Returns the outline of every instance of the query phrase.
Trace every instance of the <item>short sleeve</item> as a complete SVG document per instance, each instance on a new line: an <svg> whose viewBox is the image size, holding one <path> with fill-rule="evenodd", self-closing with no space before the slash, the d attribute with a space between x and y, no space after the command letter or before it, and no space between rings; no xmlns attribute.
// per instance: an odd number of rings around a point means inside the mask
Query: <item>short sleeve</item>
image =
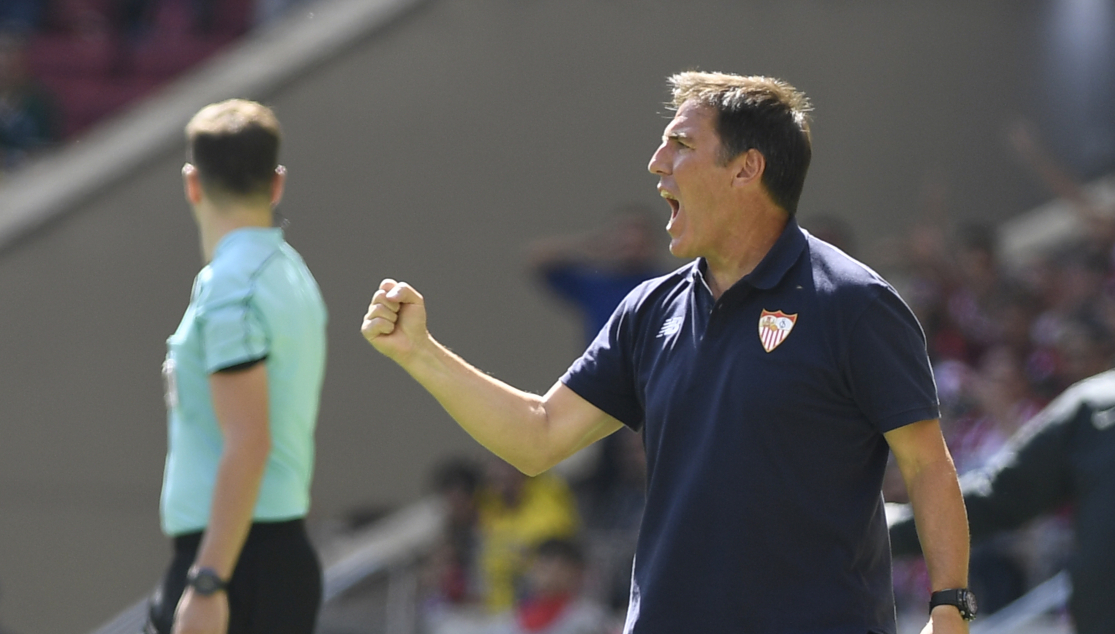
<svg viewBox="0 0 1115 634"><path fill-rule="evenodd" d="M629 310L630 297L619 306L582 355L571 366L561 379L566 386L593 405L636 431L641 429L644 419L644 410L637 393L634 366L634 313Z"/></svg>
<svg viewBox="0 0 1115 634"><path fill-rule="evenodd" d="M205 367L208 373L213 373L239 364L264 358L270 353L270 342L262 318L248 299L239 302L208 308L200 315Z"/></svg>
<svg viewBox="0 0 1115 634"><path fill-rule="evenodd" d="M924 333L911 310L891 288L882 286L871 304L856 321L847 344L847 377L854 399L866 417L883 433L919 421L939 418L939 404L936 387L927 352Z"/></svg>

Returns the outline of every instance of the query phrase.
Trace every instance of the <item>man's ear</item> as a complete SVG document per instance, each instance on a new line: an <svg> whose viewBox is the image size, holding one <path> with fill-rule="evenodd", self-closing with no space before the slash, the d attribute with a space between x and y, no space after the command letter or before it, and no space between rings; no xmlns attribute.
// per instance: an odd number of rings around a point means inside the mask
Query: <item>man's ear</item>
<svg viewBox="0 0 1115 634"><path fill-rule="evenodd" d="M185 196L188 202L193 205L198 205L201 201L203 196L203 192L198 172L195 166L187 162L183 167L182 170L184 184Z"/></svg>
<svg viewBox="0 0 1115 634"><path fill-rule="evenodd" d="M765 157L757 150L753 148L741 154L732 161L736 168L733 179L738 184L747 184L760 182L765 169Z"/></svg>
<svg viewBox="0 0 1115 634"><path fill-rule="evenodd" d="M271 207L277 206L281 200L285 189L286 173L286 169L283 165L278 165L275 170L271 186Z"/></svg>

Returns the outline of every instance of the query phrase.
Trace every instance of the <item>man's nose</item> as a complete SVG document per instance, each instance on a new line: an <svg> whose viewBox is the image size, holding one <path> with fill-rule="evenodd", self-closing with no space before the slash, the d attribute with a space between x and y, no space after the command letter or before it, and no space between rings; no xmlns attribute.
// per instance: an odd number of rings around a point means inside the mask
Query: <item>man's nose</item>
<svg viewBox="0 0 1115 634"><path fill-rule="evenodd" d="M652 156L648 165L648 171L653 174L660 175L668 174L668 162L666 159L667 148L665 144L661 144L656 150Z"/></svg>

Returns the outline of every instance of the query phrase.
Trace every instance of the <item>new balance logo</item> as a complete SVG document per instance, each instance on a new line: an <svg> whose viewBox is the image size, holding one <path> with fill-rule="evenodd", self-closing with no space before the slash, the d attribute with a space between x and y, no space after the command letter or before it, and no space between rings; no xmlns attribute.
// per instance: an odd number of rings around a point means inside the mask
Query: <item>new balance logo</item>
<svg viewBox="0 0 1115 634"><path fill-rule="evenodd" d="M663 324L657 335L658 338L671 336L680 331L684 317L673 317L666 320Z"/></svg>

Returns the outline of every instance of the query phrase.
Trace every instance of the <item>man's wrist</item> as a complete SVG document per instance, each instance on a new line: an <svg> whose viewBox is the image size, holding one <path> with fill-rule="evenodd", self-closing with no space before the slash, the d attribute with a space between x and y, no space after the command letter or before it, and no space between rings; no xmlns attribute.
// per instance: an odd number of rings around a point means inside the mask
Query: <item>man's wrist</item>
<svg viewBox="0 0 1115 634"><path fill-rule="evenodd" d="M975 595L967 588L953 588L933 592L930 599L930 615L945 614L956 614L966 621L970 621L974 619L978 611ZM947 612L937 612L943 609Z"/></svg>

